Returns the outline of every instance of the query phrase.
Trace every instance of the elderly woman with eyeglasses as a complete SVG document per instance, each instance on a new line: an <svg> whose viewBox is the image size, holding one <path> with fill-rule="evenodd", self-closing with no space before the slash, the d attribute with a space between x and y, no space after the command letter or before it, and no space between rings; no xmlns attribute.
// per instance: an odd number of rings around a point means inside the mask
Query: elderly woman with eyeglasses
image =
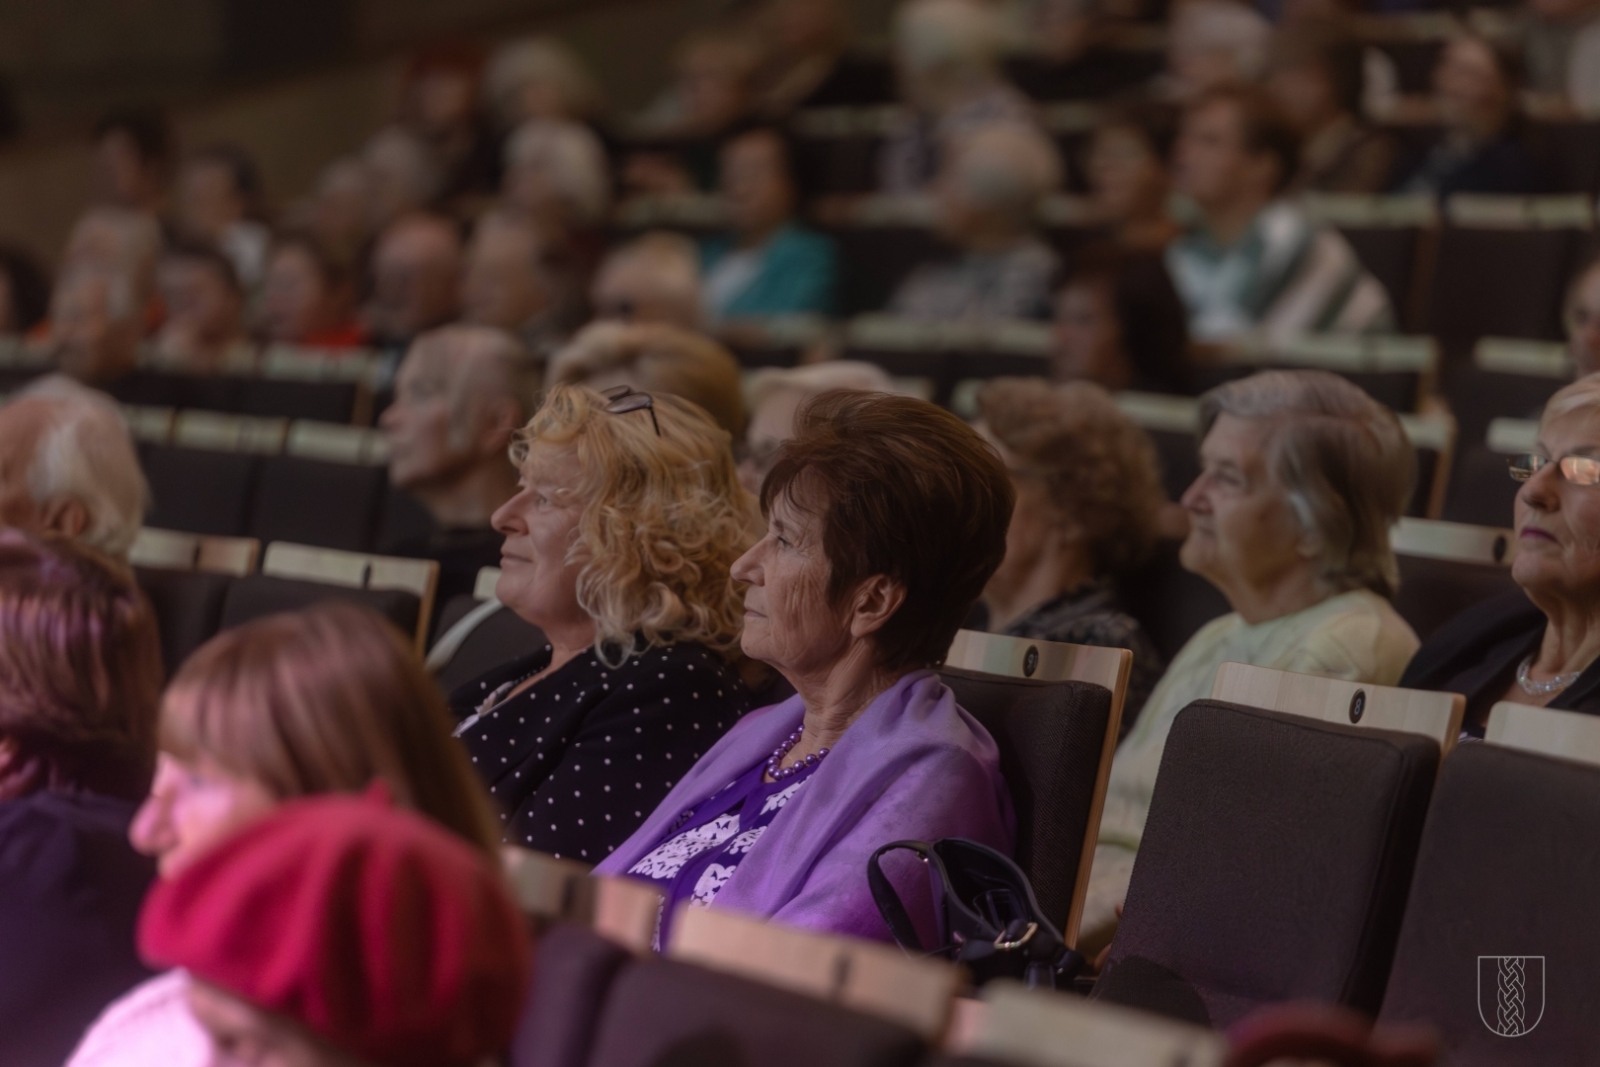
<svg viewBox="0 0 1600 1067"><path fill-rule="evenodd" d="M505 538L496 597L546 636L547 644L457 689L449 698L460 740L501 811L506 842L596 864L623 842L688 770L749 707L752 697L729 663L738 651L744 605L729 570L759 533L760 517L754 500L738 483L728 437L700 407L677 397L615 388L602 395L584 387L556 385L511 449L519 474L518 491L491 519Z"/></svg>
<svg viewBox="0 0 1600 1067"><path fill-rule="evenodd" d="M1510 476L1522 484L1515 501L1515 552L1511 572L1521 591L1470 608L1435 632L1417 653L1400 683L1405 686L1462 693L1467 697L1465 731L1481 737L1491 705L1503 701L1600 714L1600 374L1590 374L1554 394L1544 411L1534 452L1511 459Z"/></svg>

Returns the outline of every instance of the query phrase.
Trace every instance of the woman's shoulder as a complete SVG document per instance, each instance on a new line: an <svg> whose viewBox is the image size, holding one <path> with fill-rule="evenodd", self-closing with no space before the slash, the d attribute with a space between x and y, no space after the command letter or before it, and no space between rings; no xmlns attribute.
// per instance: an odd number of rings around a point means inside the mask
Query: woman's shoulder
<svg viewBox="0 0 1600 1067"><path fill-rule="evenodd" d="M1354 590L1334 596L1306 614L1305 623L1287 636L1290 658L1282 669L1354 679L1380 684L1395 684L1420 643L1413 629L1386 598L1368 590Z"/></svg>
<svg viewBox="0 0 1600 1067"><path fill-rule="evenodd" d="M1472 605L1446 621L1423 642L1406 672L1406 684L1427 687L1425 682L1442 672L1446 678L1452 676L1465 666L1478 662L1491 649L1503 642L1542 631L1547 621L1542 612L1519 590Z"/></svg>
<svg viewBox="0 0 1600 1067"><path fill-rule="evenodd" d="M211 1045L188 1009L189 976L183 970L173 970L152 977L109 1004L90 1027L65 1067L200 1067L211 1062Z"/></svg>
<svg viewBox="0 0 1600 1067"><path fill-rule="evenodd" d="M748 705L751 699L750 691L724 657L713 649L695 642L680 642L669 645L647 647L631 656L619 666L607 670L620 679L625 692L640 693L690 691L701 701L722 700Z"/></svg>
<svg viewBox="0 0 1600 1067"><path fill-rule="evenodd" d="M536 669L539 662L547 658L550 652L548 647L513 660L508 661L459 686L448 694L447 702L451 708L457 710L474 708L505 682L524 677Z"/></svg>

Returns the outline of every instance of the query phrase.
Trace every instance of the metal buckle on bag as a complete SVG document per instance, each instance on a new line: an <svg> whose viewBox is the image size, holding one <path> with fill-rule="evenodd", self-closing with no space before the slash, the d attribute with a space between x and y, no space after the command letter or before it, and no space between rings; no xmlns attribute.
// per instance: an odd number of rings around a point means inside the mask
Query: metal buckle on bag
<svg viewBox="0 0 1600 1067"><path fill-rule="evenodd" d="M994 942L994 947L1000 951L1010 951L1021 947L1028 943L1038 930L1038 924L1031 921L1020 937L1014 940L1002 940L1006 935L1002 932Z"/></svg>

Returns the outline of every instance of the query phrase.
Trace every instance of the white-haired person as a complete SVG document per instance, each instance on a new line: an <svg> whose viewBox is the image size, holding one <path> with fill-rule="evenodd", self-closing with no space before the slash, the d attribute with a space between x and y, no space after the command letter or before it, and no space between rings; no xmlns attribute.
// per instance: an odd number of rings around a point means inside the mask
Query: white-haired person
<svg viewBox="0 0 1600 1067"><path fill-rule="evenodd" d="M525 215L496 209L479 218L467 247L461 283L462 320L470 324L493 327L513 333L541 360L561 345L580 322L582 295L575 268L558 243L552 241Z"/></svg>
<svg viewBox="0 0 1600 1067"><path fill-rule="evenodd" d="M944 159L955 143L996 122L1033 123L1033 107L1004 77L999 66L1004 43L1003 26L992 5L975 0L909 0L896 14L893 32L893 61L902 96L911 109L891 132L878 159L880 190L890 193L922 192L942 170Z"/></svg>
<svg viewBox="0 0 1600 1067"><path fill-rule="evenodd" d="M788 368L764 368L753 373L745 385L745 403L749 416L739 466L740 482L753 494L759 494L762 483L776 461L780 446L794 435L798 410L805 401L822 393L843 389L867 392L893 393L897 391L888 374L876 365L853 360L831 360Z"/></svg>
<svg viewBox="0 0 1600 1067"><path fill-rule="evenodd" d="M546 378L551 383L581 384L601 392L621 385L651 393L669 393L700 406L735 442L744 439L745 415L738 363L725 347L706 336L666 324L635 324L603 322L584 327L548 364Z"/></svg>
<svg viewBox="0 0 1600 1067"><path fill-rule="evenodd" d="M1125 896L1168 734L1179 711L1196 699L1209 697L1219 664L1229 661L1381 685L1397 684L1419 641L1390 603L1399 575L1388 532L1401 516L1413 486L1416 459L1397 417L1344 378L1322 371L1269 371L1222 385L1203 395L1200 405L1200 475L1181 498L1191 526L1179 556L1184 567L1216 585L1234 610L1204 626L1185 644L1155 687L1138 720L1118 749L1111 769L1084 919L1085 940L1092 946L1104 941Z"/></svg>
<svg viewBox="0 0 1600 1067"><path fill-rule="evenodd" d="M1167 69L1164 83L1157 86L1177 100L1188 100L1210 90L1231 85L1254 83L1265 73L1273 27L1254 7L1234 0L1188 0L1174 7L1167 42Z"/></svg>
<svg viewBox="0 0 1600 1067"><path fill-rule="evenodd" d="M1000 124L982 129L963 139L941 169L936 191L939 232L960 250L956 259L922 265L904 280L891 299L887 311L898 316L926 321L1037 319L1050 317L1053 279L1059 268L1059 258L1037 234L1036 216L1039 202L1060 183L1060 162L1052 142L1030 127L1018 124Z"/></svg>
<svg viewBox="0 0 1600 1067"><path fill-rule="evenodd" d="M397 373L394 400L378 419L389 446L389 483L414 497L427 511L434 527L423 535L384 546L384 550L404 557L434 559L441 564L435 614L455 595L471 593L480 568L499 565L501 538L491 525L491 516L517 492L516 471L506 456L513 435L533 413L538 385L537 369L527 349L511 334L493 327L455 324L424 333L413 342Z"/></svg>
<svg viewBox="0 0 1600 1067"><path fill-rule="evenodd" d="M603 395L587 388L555 385L511 452L519 472L518 492L493 517L495 528L505 535L497 599L544 634L548 643L454 690L449 703L460 721L456 731L503 816L506 842L593 864L627 839L679 779L750 706L750 694L732 668L743 623L742 598L729 569L754 540L761 521L754 500L738 484L727 435L702 409L673 395L616 389Z"/></svg>
<svg viewBox="0 0 1600 1067"><path fill-rule="evenodd" d="M141 313L154 296L155 274L164 241L160 225L153 216L131 209L101 205L89 209L77 220L69 234L61 259L61 272L80 266L90 266L125 275L133 287L132 297L139 303Z"/></svg>
<svg viewBox="0 0 1600 1067"><path fill-rule="evenodd" d="M368 233L375 232L401 216L430 208L443 192L447 179L444 166L428 143L416 133L398 124L380 130L364 144L359 154L359 161L365 180L365 197Z"/></svg>
<svg viewBox="0 0 1600 1067"><path fill-rule="evenodd" d="M562 40L548 35L515 39L499 46L490 56L483 77L483 93L499 128L510 131L533 119L584 123L601 112L603 97L599 86L583 62Z"/></svg>
<svg viewBox="0 0 1600 1067"><path fill-rule="evenodd" d="M32 534L53 534L84 543L112 557L126 559L143 520L149 494L130 433L110 398L57 375L38 380L0 408L0 526L20 529Z"/></svg>
<svg viewBox="0 0 1600 1067"><path fill-rule="evenodd" d="M1521 590L1470 608L1431 635L1407 667L1402 685L1459 693L1467 697L1465 731L1482 736L1491 706L1503 701L1600 714L1600 545L1594 532L1600 529L1600 375L1590 374L1556 392L1544 409L1534 450L1511 458L1508 475L1521 483L1513 515L1518 541L1511 574Z"/></svg>
<svg viewBox="0 0 1600 1067"><path fill-rule="evenodd" d="M591 287L590 299L596 319L636 323L662 323L692 330L701 327L703 303L701 273L696 245L683 235L657 231L642 235L612 251L600 265Z"/></svg>
<svg viewBox="0 0 1600 1067"><path fill-rule="evenodd" d="M146 307L140 282L126 270L91 262L70 264L57 281L50 301L49 340L58 370L78 380L99 387L109 387L132 372L137 365L140 343L146 332Z"/></svg>
<svg viewBox="0 0 1600 1067"><path fill-rule="evenodd" d="M590 128L574 122L546 119L532 119L517 127L505 144L502 192L504 206L525 212L552 236L566 238L604 225L611 202L610 173L604 147Z"/></svg>

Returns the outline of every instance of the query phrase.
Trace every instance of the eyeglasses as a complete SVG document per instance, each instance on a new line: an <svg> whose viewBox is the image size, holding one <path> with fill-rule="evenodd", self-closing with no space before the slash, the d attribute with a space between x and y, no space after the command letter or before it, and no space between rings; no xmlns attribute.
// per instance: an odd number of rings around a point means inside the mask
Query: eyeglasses
<svg viewBox="0 0 1600 1067"><path fill-rule="evenodd" d="M1557 461L1535 453L1525 453L1511 458L1509 462L1509 474L1513 480L1521 482L1529 481L1539 470L1552 463L1557 463L1560 474L1568 481L1576 485L1592 487L1600 484L1600 460L1583 456L1566 456Z"/></svg>
<svg viewBox="0 0 1600 1067"><path fill-rule="evenodd" d="M662 436L654 407L653 397L648 393L635 391L628 385L620 385L604 391L601 395L608 402L605 409L608 413L620 415L646 409L650 415L655 432L658 437Z"/></svg>

